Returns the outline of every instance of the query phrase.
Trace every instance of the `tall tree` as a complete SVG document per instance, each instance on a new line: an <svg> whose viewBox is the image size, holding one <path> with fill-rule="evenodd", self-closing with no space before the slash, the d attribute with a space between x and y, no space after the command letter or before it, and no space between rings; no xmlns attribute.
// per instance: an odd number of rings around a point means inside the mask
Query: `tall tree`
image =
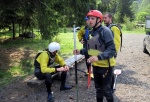
<svg viewBox="0 0 150 102"><path fill-rule="evenodd" d="M132 12L130 6L131 8L132 0L119 0L117 1L119 4L117 7L117 12L116 13L118 17L118 22L120 23L124 23L124 20L123 20L125 16L129 18L131 19L129 20L133 20L134 18L133 19L134 16Z"/></svg>
<svg viewBox="0 0 150 102"><path fill-rule="evenodd" d="M136 13L137 14L140 3L139 1L133 1L131 7L131 11L133 12L134 16L135 17L136 17Z"/></svg>
<svg viewBox="0 0 150 102"><path fill-rule="evenodd" d="M142 0L141 4L138 10L138 12L147 12L150 16L150 0Z"/></svg>
<svg viewBox="0 0 150 102"><path fill-rule="evenodd" d="M0 2L1 12L0 13L1 13L0 16L1 21L0 26L5 26L3 25L8 26L12 25L13 27L12 26L13 30L13 39L15 39L15 24L18 17L17 13L16 13L18 10L17 6L19 6L18 3L19 5L18 0L15 0L10 2L10 0L0 0Z"/></svg>
<svg viewBox="0 0 150 102"><path fill-rule="evenodd" d="M61 5L58 0L35 0L36 10L37 8L37 15L39 16L37 16L39 28L42 36L42 39L47 39L51 40L58 32L59 28L60 16L61 16L59 12L59 10L62 11L63 9L62 10Z"/></svg>
<svg viewBox="0 0 150 102"><path fill-rule="evenodd" d="M35 22L36 18L34 18L34 14L36 13L35 9L34 0L25 0L21 2L20 1L20 5L22 5L20 9L21 16L22 18L22 23L21 21L22 25L22 29L23 27L22 32L26 32L26 30L27 30L31 31L29 30L33 29L34 26L35 28Z"/></svg>

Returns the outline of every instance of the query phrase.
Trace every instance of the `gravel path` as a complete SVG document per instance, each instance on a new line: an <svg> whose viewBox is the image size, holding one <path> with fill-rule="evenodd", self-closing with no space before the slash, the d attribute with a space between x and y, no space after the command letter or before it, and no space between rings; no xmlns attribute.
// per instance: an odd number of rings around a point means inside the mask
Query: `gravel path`
<svg viewBox="0 0 150 102"><path fill-rule="evenodd" d="M117 89L114 95L115 99L115 102L149 102L150 100L150 71L150 56L143 53L143 48L142 43L145 36L144 34L140 35L134 34L130 35L128 34L124 34L123 37L123 45L122 50L118 55L117 60L117 64L116 68L122 69L122 73L119 77L118 75L117 85ZM45 86L43 84L34 88L30 88L26 83L26 80L22 80L18 82L15 82L7 86L2 90L0 92L0 102L46 102L47 95ZM77 93L76 89L75 80L74 70L70 70L70 72L68 75L68 83L73 86L73 89L68 91L60 91L59 89L60 85L60 81L59 80L55 80L53 84L52 90L53 90L55 98L55 102L76 102L77 97ZM79 102L96 102L95 97L95 90L93 80L89 89L87 89L87 77L84 76L84 73L78 71L78 96ZM78 68L85 70L85 65L84 61L78 64Z"/></svg>

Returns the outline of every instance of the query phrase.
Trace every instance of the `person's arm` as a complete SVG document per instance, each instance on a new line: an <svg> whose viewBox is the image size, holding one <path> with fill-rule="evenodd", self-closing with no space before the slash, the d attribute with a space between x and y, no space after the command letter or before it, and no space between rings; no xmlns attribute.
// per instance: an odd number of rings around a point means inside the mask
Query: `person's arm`
<svg viewBox="0 0 150 102"><path fill-rule="evenodd" d="M82 39L82 37L85 33L85 28L83 26L79 31L77 37L78 35L78 40L81 41Z"/></svg>
<svg viewBox="0 0 150 102"><path fill-rule="evenodd" d="M61 66L63 67L57 68L56 67L56 71L69 71L69 68L66 64L63 58L57 54L56 53L55 60L56 64L57 63Z"/></svg>
<svg viewBox="0 0 150 102"><path fill-rule="evenodd" d="M64 59L56 53L55 60L53 60L61 66L65 66L66 65Z"/></svg>
<svg viewBox="0 0 150 102"><path fill-rule="evenodd" d="M106 49L106 50L99 55L97 56L99 60L104 60L110 58L111 58L115 55L116 51L113 39L113 35L109 28L106 29L102 31L104 39L105 43L104 41Z"/></svg>
<svg viewBox="0 0 150 102"><path fill-rule="evenodd" d="M80 54L84 55L88 55L88 51L84 48L83 48L79 51L80 53Z"/></svg>
<svg viewBox="0 0 150 102"><path fill-rule="evenodd" d="M49 59L49 55L45 52L44 52L40 54L37 60L40 64L42 74L43 73L51 73L56 72L55 68L51 68L47 66L48 64Z"/></svg>

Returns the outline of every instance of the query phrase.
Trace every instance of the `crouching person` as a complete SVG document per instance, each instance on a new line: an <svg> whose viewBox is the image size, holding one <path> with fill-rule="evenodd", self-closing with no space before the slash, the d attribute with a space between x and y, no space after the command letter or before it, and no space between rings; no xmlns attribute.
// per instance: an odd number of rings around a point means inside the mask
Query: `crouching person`
<svg viewBox="0 0 150 102"><path fill-rule="evenodd" d="M41 80L45 79L45 84L47 89L48 97L48 102L54 102L54 100L52 94L51 85L52 87L52 77L51 79L52 73L61 72L62 72L61 75L61 81L60 90L68 90L72 88L71 86L65 84L66 81L67 71L69 71L69 67L65 65L65 60L64 62L63 58L58 55L57 51L60 50L60 46L59 43L55 42L51 42L53 43L50 43L47 50L43 51L40 54L39 52L35 58L34 67L35 65L35 71L34 73L37 78ZM59 64L61 66L57 68L53 68L49 67L50 65L54 63L54 62Z"/></svg>

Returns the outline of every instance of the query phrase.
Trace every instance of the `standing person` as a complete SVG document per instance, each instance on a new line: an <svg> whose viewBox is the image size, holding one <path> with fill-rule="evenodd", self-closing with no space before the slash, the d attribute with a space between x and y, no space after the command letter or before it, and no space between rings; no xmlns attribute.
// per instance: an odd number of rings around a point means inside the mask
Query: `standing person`
<svg viewBox="0 0 150 102"><path fill-rule="evenodd" d="M105 14L103 18L103 20L106 26L111 29L112 33L113 33L115 46L116 50L116 56L114 57L117 57L117 52L118 54L119 49L121 49L122 45L122 33L120 29L117 25L113 23L113 15L109 12L105 13Z"/></svg>
<svg viewBox="0 0 150 102"><path fill-rule="evenodd" d="M90 56L88 60L89 63L92 63L93 68L94 80L96 91L96 98L97 102L103 102L104 95L106 98L107 102L114 102L113 95L111 88L111 84L110 84L112 80L113 74L113 67L115 66L116 62L115 58L112 56L114 56L116 51L115 49L115 45L114 45L112 33L109 28L105 27L101 25L102 21L102 14L100 11L96 10L91 10L87 13L87 17L89 18L89 23L90 25L93 29L91 34L92 36L92 38L88 40L87 44L88 50L82 49L80 51L76 49L76 50L73 51L74 54L83 54L88 53Z"/></svg>
<svg viewBox="0 0 150 102"><path fill-rule="evenodd" d="M79 30L78 35L78 37L79 43L80 41L82 45L83 43L83 48L86 49L87 49L87 45L86 47L87 44L87 40L89 40L90 29L89 24L89 18L87 17L85 17L86 25ZM89 71L89 67L91 67L91 64L87 62L87 60L89 57L89 55L87 54L85 54L85 59L86 63L87 71L86 75L88 75ZM91 74L91 78L93 78L93 74Z"/></svg>
<svg viewBox="0 0 150 102"><path fill-rule="evenodd" d="M52 84L52 77L51 79L52 73L61 72L62 72L61 75L61 83L60 90L68 90L72 88L71 86L65 84L66 82L67 71L69 71L69 67L65 65L65 62L62 57L60 57L57 53L58 50L60 50L60 46L59 43L55 42L53 42L49 44L48 49L38 54L37 55L35 58L34 64L35 68L35 72L34 73L37 78L41 80L45 79L45 84L47 89L48 97L48 102L54 102L54 100L52 94L51 88ZM58 68L54 68L50 67L49 66L55 62L58 63L60 66Z"/></svg>
<svg viewBox="0 0 150 102"><path fill-rule="evenodd" d="M104 15L103 20L105 24L109 29L110 27L110 29L112 32L114 37L114 41L116 52L115 59L117 56L117 54L120 48L121 51L122 43L122 33L118 26L117 25L113 23L113 16L110 12L106 12ZM115 78L113 75L112 82L111 86L114 93L115 89L113 89Z"/></svg>

